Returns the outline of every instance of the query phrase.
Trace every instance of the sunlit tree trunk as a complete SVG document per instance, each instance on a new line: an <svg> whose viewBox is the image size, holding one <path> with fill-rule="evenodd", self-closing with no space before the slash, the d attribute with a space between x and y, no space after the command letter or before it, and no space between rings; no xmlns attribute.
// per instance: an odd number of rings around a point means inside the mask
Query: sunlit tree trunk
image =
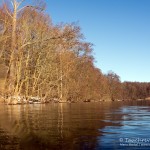
<svg viewBox="0 0 150 150"><path fill-rule="evenodd" d="M14 92L15 84L15 68L16 70L15 66L16 62L15 64L16 59L16 57L15 59L17 53L16 46L16 33L17 17L17 1L15 0L12 1L13 6L13 10L12 21L12 28L11 43L11 50L10 65L10 75L9 79L10 77L9 91L13 92L12 93Z"/></svg>

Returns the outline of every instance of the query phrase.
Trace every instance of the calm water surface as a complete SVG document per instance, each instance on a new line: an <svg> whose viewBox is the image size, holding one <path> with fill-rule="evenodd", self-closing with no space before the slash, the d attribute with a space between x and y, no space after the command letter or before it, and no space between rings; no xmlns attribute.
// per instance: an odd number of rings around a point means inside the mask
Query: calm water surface
<svg viewBox="0 0 150 150"><path fill-rule="evenodd" d="M16 105L12 106L2 105L0 107L0 150L44 150L98 150L129 149L144 149L142 150L150 149L150 102L146 101L138 101L134 102L112 102L90 103L57 104L46 104Z"/></svg>

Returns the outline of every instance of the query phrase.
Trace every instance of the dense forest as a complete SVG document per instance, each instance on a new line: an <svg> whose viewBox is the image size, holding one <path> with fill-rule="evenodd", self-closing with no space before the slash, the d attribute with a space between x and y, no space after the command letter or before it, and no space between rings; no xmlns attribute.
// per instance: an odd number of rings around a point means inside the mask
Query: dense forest
<svg viewBox="0 0 150 150"><path fill-rule="evenodd" d="M90 101L113 100L129 100L144 99L150 96L150 83L126 82L121 83L119 75L111 71L104 75L101 70L95 67L93 54L92 43L86 41L79 26L74 23L62 23L55 25L49 16L44 12L45 4L40 2L33 5L24 5L22 1L18 2L17 0L8 0L7 3L1 3L0 12L0 84L1 82L0 93L1 97L6 97L19 96L28 99L31 97L40 97L43 101L47 100L70 101ZM8 99L8 103L12 103L12 99Z"/></svg>

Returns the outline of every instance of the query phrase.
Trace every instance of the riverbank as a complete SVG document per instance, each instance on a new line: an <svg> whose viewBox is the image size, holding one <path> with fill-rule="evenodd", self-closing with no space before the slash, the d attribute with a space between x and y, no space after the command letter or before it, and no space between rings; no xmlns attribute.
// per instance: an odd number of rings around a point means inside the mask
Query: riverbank
<svg viewBox="0 0 150 150"><path fill-rule="evenodd" d="M118 99L112 100L109 98L97 100L93 100L89 99L85 100L69 100L69 101L58 99L60 98L51 98L47 99L45 98L41 98L37 96L33 97L33 96L28 97L24 96L10 96L6 98L1 96L0 99L0 103L3 104L1 103L8 105L17 105L32 104L39 104L54 103L77 103L81 102L85 103L100 102L115 102L119 101L117 102L132 101L137 101L150 100L150 97L145 98L141 99L132 100L126 99Z"/></svg>
<svg viewBox="0 0 150 150"><path fill-rule="evenodd" d="M60 104L64 103L62 104L77 103L100 103L113 102L111 103L118 102L122 103L126 102L130 102L143 101L150 101L150 99L145 99L129 100L108 100L110 101L106 100L92 101L56 101L58 102L50 100L48 101L49 100L45 101L40 101L36 100L32 101L33 100L25 101L13 101L6 99L5 100L1 98L0 100L0 104L11 105L21 105L36 104L43 104L56 103Z"/></svg>

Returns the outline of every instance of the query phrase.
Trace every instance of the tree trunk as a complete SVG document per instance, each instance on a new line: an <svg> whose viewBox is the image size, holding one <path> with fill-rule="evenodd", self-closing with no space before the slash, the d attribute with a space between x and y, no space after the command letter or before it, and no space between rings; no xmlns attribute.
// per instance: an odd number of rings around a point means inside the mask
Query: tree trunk
<svg viewBox="0 0 150 150"><path fill-rule="evenodd" d="M9 91L13 94L15 86L15 65L16 57L15 59L16 55L16 31L17 15L17 4L16 0L14 0L13 5L14 5L14 9L12 19L12 32L11 39L12 37L11 42L11 50L10 65L10 69L9 67L10 71L10 76L9 76L10 78Z"/></svg>

